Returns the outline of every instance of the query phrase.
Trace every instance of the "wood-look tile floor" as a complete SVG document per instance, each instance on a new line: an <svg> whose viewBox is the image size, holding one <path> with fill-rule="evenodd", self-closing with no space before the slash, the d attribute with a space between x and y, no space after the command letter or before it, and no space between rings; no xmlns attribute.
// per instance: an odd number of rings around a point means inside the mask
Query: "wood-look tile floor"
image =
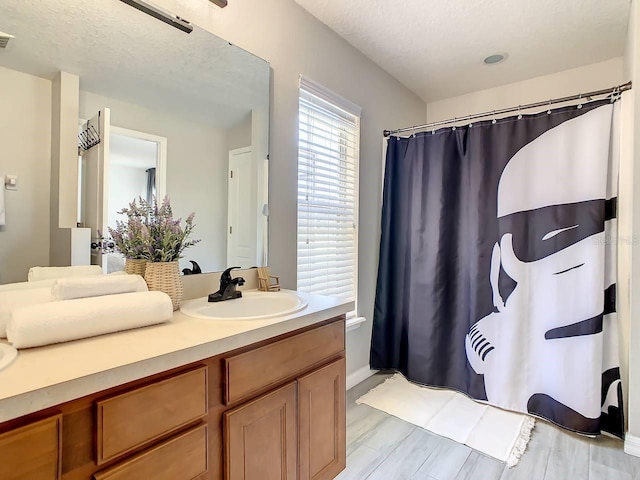
<svg viewBox="0 0 640 480"><path fill-rule="evenodd" d="M537 421L526 452L517 466L510 469L500 462L462 445L365 405L356 405L355 400L389 376L377 374L347 392L347 467L336 480L614 480L640 480L640 458L624 454L622 441L604 437L589 439L564 431L541 420Z"/></svg>

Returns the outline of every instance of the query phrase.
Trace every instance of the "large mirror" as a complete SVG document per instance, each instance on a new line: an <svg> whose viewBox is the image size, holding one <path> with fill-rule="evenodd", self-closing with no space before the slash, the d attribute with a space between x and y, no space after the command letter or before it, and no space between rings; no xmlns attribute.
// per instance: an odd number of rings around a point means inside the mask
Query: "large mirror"
<svg viewBox="0 0 640 480"><path fill-rule="evenodd" d="M193 259L204 272L219 271L231 265L245 267L266 265L267 257L270 66L265 61L196 26L180 29L150 16L120 0L83 1L77 0L3 0L0 4L0 31L13 36L0 51L0 159L0 175L18 175L17 190L4 190L2 199L6 210L6 224L0 227L0 284L25 280L30 266L82 264L89 261L103 265L105 272L122 269L124 259L99 249L99 232L107 232L121 216L117 212L135 198L169 197L175 216L184 218L195 211L194 238L202 241L186 251L179 268L191 268ZM75 220L79 229L65 229L63 218ZM76 151L65 150L72 135Z"/></svg>

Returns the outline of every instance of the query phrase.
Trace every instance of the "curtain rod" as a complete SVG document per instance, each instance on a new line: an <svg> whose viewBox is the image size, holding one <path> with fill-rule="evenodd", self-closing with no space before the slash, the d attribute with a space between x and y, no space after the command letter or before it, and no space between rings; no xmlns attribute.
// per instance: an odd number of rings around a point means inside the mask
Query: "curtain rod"
<svg viewBox="0 0 640 480"><path fill-rule="evenodd" d="M384 137L388 137L395 134L405 132L432 128L433 127L445 125L462 121L467 121L524 110L565 102L584 99L589 101L591 97L608 94L614 95L632 89L632 81L626 83L615 87L559 98L502 109L443 120L415 126L402 128L394 130L383 130Z"/></svg>

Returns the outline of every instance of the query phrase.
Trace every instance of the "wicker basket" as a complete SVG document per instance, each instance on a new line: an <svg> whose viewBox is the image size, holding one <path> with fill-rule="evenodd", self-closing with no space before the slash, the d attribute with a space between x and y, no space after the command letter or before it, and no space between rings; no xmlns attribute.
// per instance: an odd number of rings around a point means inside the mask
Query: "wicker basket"
<svg viewBox="0 0 640 480"><path fill-rule="evenodd" d="M145 279L150 291L160 291L166 293L172 300L174 311L179 309L183 294L183 285L180 276L179 265L177 261L172 262L149 262L146 266Z"/></svg>
<svg viewBox="0 0 640 480"><path fill-rule="evenodd" d="M141 275L144 279L145 275L146 266L148 262L146 259L126 259L125 264L125 272L129 274Z"/></svg>

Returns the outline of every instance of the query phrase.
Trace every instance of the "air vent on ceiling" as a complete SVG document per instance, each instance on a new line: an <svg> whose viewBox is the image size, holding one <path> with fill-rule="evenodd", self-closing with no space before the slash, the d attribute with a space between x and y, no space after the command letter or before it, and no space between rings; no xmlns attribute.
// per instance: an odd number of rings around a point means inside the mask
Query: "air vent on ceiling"
<svg viewBox="0 0 640 480"><path fill-rule="evenodd" d="M0 48L6 48L8 44L11 39L15 38L14 36L6 33L0 32Z"/></svg>

